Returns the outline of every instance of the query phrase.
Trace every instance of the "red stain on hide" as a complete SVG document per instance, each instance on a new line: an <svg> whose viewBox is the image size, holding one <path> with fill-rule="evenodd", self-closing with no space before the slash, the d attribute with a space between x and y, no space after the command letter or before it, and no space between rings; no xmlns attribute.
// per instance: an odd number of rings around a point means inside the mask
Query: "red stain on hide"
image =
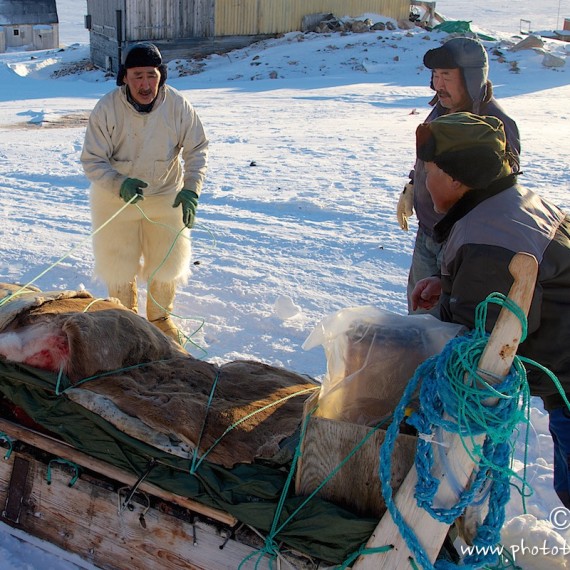
<svg viewBox="0 0 570 570"><path fill-rule="evenodd" d="M41 338L41 343L38 343L38 351L27 357L23 362L28 365L54 372L59 372L62 368L65 370L70 351L67 336L63 335L55 335Z"/></svg>

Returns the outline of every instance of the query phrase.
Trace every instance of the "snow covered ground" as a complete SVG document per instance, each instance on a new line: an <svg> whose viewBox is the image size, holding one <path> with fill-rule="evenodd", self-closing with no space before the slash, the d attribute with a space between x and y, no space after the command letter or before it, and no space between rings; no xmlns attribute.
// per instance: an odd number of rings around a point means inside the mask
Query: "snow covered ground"
<svg viewBox="0 0 570 570"><path fill-rule="evenodd" d="M212 56L200 62L171 62L168 82L185 93L197 109L211 141L210 165L193 235L194 267L192 280L178 294L175 308L178 324L192 338L191 353L218 363L248 357L323 379L327 367L322 349L302 350L302 344L322 318L344 307L370 305L405 314L405 283L413 245L415 218L410 233L400 231L395 218L395 205L413 162L415 126L428 114L429 72L421 66L424 52L439 45L447 34L416 29L408 31L318 35L294 33L221 56ZM86 288L95 295L105 295L105 287L93 278L87 184L79 162L86 118L97 100L115 86L101 71L76 72L88 58L88 35L83 26L85 2L58 0L63 51L0 53L0 281L33 282L44 290ZM520 40L520 18L530 20L532 31L559 29L570 14L570 0L521 1L507 6L500 0L470 1L439 0L436 9L447 18L471 21L473 29L497 39L484 42L491 56L490 74L497 98L519 125L523 145L521 182L566 209L570 209L569 138L570 64L550 69L542 64L545 51L566 61L570 45L547 39L543 50L509 52L509 47ZM570 557L561 553L570 536L566 529L554 529L550 515L560 504L552 489L552 446L542 405L534 399L527 476L535 494L526 500L526 515L517 491L513 491L502 542L517 547L546 546L547 551L519 553L515 561L524 569L570 568ZM0 525L1 570L69 570L78 566L57 553L51 555L13 536ZM523 441L517 443L517 468L522 471ZM387 20L380 15L369 15L374 20Z"/></svg>

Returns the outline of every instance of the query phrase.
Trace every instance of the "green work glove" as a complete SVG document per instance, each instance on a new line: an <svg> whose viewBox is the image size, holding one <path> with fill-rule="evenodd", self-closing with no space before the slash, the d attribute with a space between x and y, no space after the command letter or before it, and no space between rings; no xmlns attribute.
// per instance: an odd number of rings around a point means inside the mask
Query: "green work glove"
<svg viewBox="0 0 570 570"><path fill-rule="evenodd" d="M183 189L176 195L173 205L174 209L180 205L182 206L183 220L184 225L189 228L193 227L195 219L195 215L199 197L193 190Z"/></svg>
<svg viewBox="0 0 570 570"><path fill-rule="evenodd" d="M132 178L127 178L122 184L120 188L120 196L124 201L128 203L135 195L136 197L131 203L135 203L139 201L144 199L143 192L143 188L145 188L149 185L147 183L138 179Z"/></svg>

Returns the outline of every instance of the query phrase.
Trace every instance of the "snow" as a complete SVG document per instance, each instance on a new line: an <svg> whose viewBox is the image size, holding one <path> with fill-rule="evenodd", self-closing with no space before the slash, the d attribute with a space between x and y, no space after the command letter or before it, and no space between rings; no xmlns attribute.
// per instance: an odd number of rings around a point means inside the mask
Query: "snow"
<svg viewBox="0 0 570 570"><path fill-rule="evenodd" d="M412 217L410 233L398 229L395 205L414 160L414 131L429 110L429 73L421 66L424 52L438 45L447 34L416 29L406 31L318 35L293 33L225 55L169 63L169 83L184 92L197 109L211 141L210 165L193 234L194 268L189 284L179 290L175 306L176 321L191 339L191 354L218 363L249 357L322 379L327 369L323 350L301 348L318 321L342 308L371 305L401 314L406 313L405 286L416 226ZM85 288L95 295L106 296L105 287L93 278L87 181L79 163L86 117L98 99L114 87L114 80L95 70L82 71L89 56L88 34L83 25L85 2L58 0L61 50L0 53L0 281L32 283L45 290ZM544 49L509 52L508 47L522 39L520 19L530 20L532 31L561 29L564 17L570 17L570 0L523 0L509 5L499 0L474 1L438 0L437 11L449 19L471 20L473 29L497 39L484 42L490 53L490 74L498 100L519 125L523 145L521 182L565 209L570 209L569 138L569 67L548 68L542 64L545 52L567 60L570 44L546 39ZM533 399L532 424L524 474L524 431L516 443L516 468L535 491L524 499L513 489L502 540L522 569L570 568L570 557L563 551L570 538L563 518L551 516L561 505L552 488L552 446L546 415L539 400ZM0 525L1 570L68 570L88 566L50 546Z"/></svg>

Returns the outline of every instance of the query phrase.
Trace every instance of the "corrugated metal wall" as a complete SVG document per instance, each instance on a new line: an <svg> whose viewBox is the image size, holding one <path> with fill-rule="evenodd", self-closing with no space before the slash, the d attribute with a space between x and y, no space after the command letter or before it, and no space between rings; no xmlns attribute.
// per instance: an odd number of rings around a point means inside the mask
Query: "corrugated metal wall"
<svg viewBox="0 0 570 570"><path fill-rule="evenodd" d="M215 0L215 36L234 35L248 35L282 33L300 30L302 18L308 14L321 13L331 13L340 18L347 16L356 17L366 13L372 13L397 19L408 18L410 7L409 0Z"/></svg>

